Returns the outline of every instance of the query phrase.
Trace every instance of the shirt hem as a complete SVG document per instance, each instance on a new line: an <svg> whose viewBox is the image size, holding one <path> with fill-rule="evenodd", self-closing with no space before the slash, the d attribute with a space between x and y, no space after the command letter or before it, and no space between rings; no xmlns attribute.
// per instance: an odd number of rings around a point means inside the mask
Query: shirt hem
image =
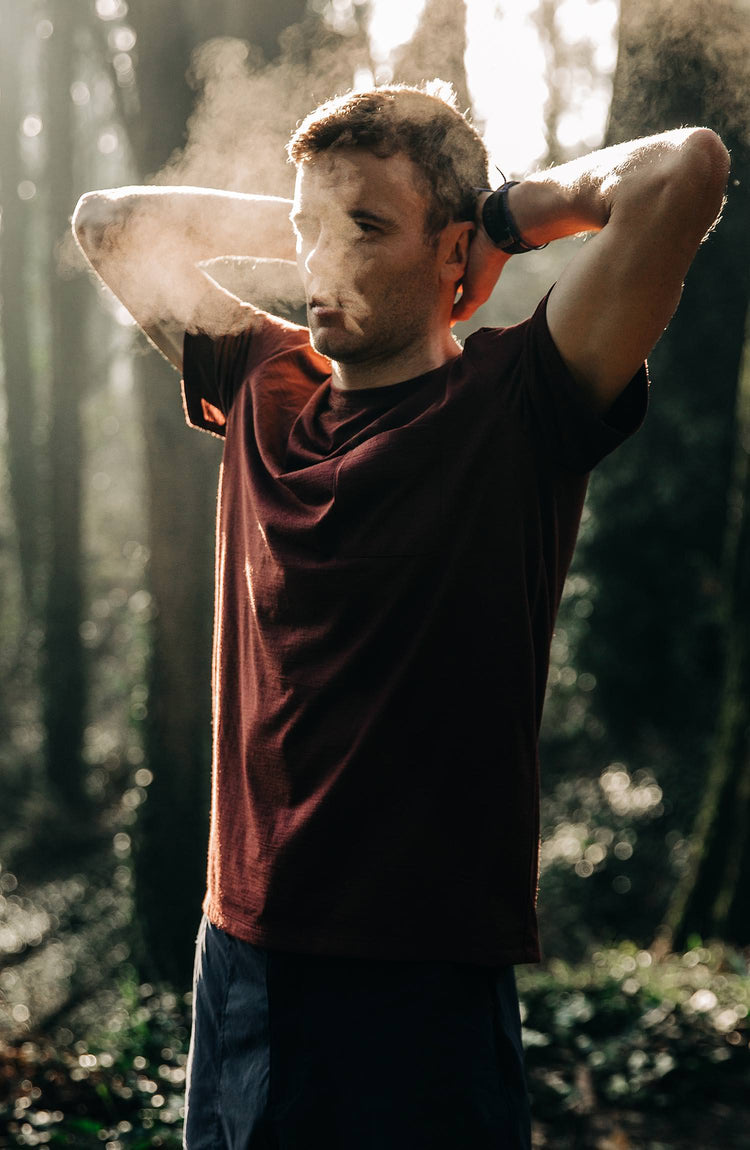
<svg viewBox="0 0 750 1150"><path fill-rule="evenodd" d="M393 939L384 935L366 936L347 931L333 932L323 936L276 927L263 927L243 915L215 907L207 895L203 909L209 921L224 932L240 940L265 949L321 956L358 958L391 961L444 961L463 962L490 967L537 963L541 961L540 947L531 944L520 944L516 946L467 946L447 937L436 940Z"/></svg>

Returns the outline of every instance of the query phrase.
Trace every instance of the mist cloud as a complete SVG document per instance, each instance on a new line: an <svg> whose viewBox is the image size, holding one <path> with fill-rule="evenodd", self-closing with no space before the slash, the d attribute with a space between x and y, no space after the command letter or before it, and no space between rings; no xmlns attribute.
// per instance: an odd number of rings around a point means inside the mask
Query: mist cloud
<svg viewBox="0 0 750 1150"><path fill-rule="evenodd" d="M295 126L312 108L335 93L350 89L356 71L368 63L366 42L355 38L347 39L320 33L320 24L291 26L282 34L280 58L267 64L252 47L241 41L225 38L214 39L200 46L193 55L189 76L198 93L195 109L188 122L188 141L184 149L153 178L155 183L200 185L251 193L292 196L293 170L286 159L285 146Z"/></svg>
<svg viewBox="0 0 750 1150"><path fill-rule="evenodd" d="M195 108L189 120L187 143L148 183L166 192L169 187L199 187L292 199L295 172L286 157L286 144L295 126L314 107L332 95L350 89L356 72L370 65L366 36L343 38L321 27L318 20L287 28L281 37L279 58L267 63L253 46L232 38L216 38L201 45L192 56L188 76L197 93ZM151 202L143 201L127 229L111 228L99 271L144 326L175 319L183 327L194 327L196 315L206 316L205 294L209 284L221 286L232 295L226 299L227 315L236 307L236 297L272 311L276 302L286 314L302 302L303 292L293 262L268 259L279 246L278 236L271 245L266 228L241 232L212 259L205 260L205 238L216 231L216 205L210 202L187 213L177 200L166 210L165 198L157 196ZM219 335L224 325L220 293L214 291L206 331ZM106 218L107 202L96 206Z"/></svg>

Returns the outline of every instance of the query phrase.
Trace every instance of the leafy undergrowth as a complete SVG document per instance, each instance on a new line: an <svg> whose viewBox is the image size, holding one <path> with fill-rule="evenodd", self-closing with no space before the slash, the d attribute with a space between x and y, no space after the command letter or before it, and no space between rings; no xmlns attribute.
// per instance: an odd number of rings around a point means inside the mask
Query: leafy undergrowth
<svg viewBox="0 0 750 1150"><path fill-rule="evenodd" d="M49 1145L84 1150L95 1147L106 1150L144 1150L148 1147L178 1148L181 1144L185 1071L189 1033L189 1004L168 990L155 991L149 984L135 985L127 983L111 996L103 996L96 1007L83 1017L99 1011L107 1020L104 1027L92 1027L86 1038L76 1039L72 1027L62 1026L50 1036L30 1036L19 1045L0 1045L0 1147Z"/></svg>
<svg viewBox="0 0 750 1150"><path fill-rule="evenodd" d="M750 980L744 956L717 946L700 947L656 961L653 954L626 944L594 954L590 963L572 966L553 960L543 969L526 968L518 973L535 1123L534 1146L561 1150L688 1150L729 1150L750 1146ZM0 1047L0 1147L47 1145L118 1150L179 1146L189 1020L187 1003L168 991L127 983L88 1016L100 1019L75 1035L73 1021L45 1037L29 1035L18 1045Z"/></svg>
<svg viewBox="0 0 750 1150"><path fill-rule="evenodd" d="M750 1147L750 978L745 957L720 946L695 946L683 954L669 954L656 962L653 953L627 944L594 954L589 964L573 966L552 960L546 969L520 971L518 982L524 1020L526 1059L537 1129L536 1146L624 1150L630 1146L653 1150L726 1150Z"/></svg>

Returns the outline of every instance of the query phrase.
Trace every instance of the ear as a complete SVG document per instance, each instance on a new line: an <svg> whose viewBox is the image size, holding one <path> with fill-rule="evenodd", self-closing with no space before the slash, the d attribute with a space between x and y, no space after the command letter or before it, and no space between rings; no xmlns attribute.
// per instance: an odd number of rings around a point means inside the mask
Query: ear
<svg viewBox="0 0 750 1150"><path fill-rule="evenodd" d="M440 274L442 279L456 285L463 277L468 260L470 245L476 229L473 221L455 221L448 224L442 231L439 241L440 265Z"/></svg>

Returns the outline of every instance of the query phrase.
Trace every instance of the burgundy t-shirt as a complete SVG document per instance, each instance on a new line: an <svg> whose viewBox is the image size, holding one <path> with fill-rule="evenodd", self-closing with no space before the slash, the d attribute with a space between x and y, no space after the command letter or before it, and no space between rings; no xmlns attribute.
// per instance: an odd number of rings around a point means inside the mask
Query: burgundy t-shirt
<svg viewBox="0 0 750 1150"><path fill-rule="evenodd" d="M446 959L492 965L534 961L539 955L535 908L538 862L538 735L554 620L577 532L589 469L640 423L646 404L647 376L642 368L603 422L584 405L549 334L544 301L530 320L508 329L482 329L467 339L462 355L416 379L379 389L346 392L331 386L329 362L311 349L307 329L265 316L253 332L223 339L186 336L184 394L189 423L225 436L217 529L213 794L206 912L211 921L233 935L264 947L311 953L410 959Z"/></svg>

